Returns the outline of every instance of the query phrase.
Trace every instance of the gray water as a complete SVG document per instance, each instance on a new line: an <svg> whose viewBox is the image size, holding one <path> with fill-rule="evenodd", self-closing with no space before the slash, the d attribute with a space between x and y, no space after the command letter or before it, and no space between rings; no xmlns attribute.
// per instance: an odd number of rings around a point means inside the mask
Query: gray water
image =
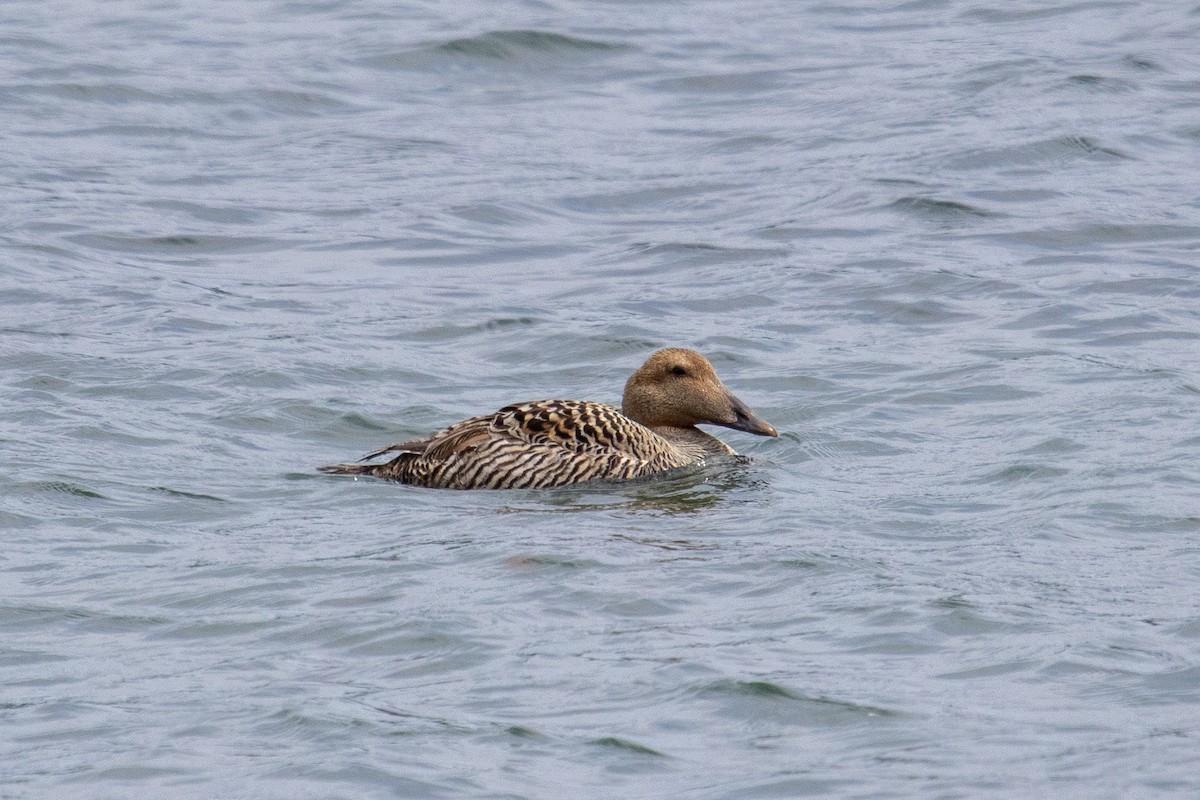
<svg viewBox="0 0 1200 800"><path fill-rule="evenodd" d="M0 535L0 797L337 798L1195 798L1200 787L1200 6L1179 2L559 2L6 2L0 6ZM443 492L317 474L313 469L520 399L563 397L616 401L626 376L656 347L699 348L739 396L782 431L779 440L717 431L753 461L645 484L534 492Z"/></svg>

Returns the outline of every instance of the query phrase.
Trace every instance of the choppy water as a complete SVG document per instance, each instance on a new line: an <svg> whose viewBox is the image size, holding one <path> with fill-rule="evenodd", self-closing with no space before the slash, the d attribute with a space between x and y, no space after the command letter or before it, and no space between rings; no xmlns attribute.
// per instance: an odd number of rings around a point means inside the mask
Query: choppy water
<svg viewBox="0 0 1200 800"><path fill-rule="evenodd" d="M1200 250L1200 9L1180 2L647 3L643 2L50 3L10 0L0 7L0 375L0 530L0 796L213 798L1077 798L1194 797L1200 790ZM785 432L777 441L724 432L755 464L639 487L491 493L438 492L317 475L313 468L511 401L555 395L614 401L629 371L664 344L700 348L745 401Z"/></svg>

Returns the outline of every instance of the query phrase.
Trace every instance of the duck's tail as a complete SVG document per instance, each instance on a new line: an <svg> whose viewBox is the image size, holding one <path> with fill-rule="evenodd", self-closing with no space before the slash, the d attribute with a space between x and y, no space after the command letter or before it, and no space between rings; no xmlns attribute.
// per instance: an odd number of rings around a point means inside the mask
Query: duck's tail
<svg viewBox="0 0 1200 800"><path fill-rule="evenodd" d="M318 471L331 474L350 475L373 475L380 465L376 464L337 464L317 467Z"/></svg>
<svg viewBox="0 0 1200 800"><path fill-rule="evenodd" d="M339 464L317 467L320 472L331 474L352 475L370 475L383 478L397 479L401 464L410 462L429 445L429 440L414 440L388 446L365 456L356 464ZM373 463L361 463L390 453L400 453L389 461Z"/></svg>

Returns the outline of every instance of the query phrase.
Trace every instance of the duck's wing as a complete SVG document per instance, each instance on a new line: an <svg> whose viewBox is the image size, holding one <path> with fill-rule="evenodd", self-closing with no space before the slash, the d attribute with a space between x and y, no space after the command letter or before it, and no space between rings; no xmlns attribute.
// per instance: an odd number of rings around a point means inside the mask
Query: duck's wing
<svg viewBox="0 0 1200 800"><path fill-rule="evenodd" d="M655 433L625 416L617 408L597 402L566 400L542 400L508 406L497 412L493 419L493 429L511 438L531 445L556 446L577 455L620 455L637 460L650 460L660 455L667 444Z"/></svg>
<svg viewBox="0 0 1200 800"><path fill-rule="evenodd" d="M543 488L596 479L625 480L682 465L686 460L662 437L621 414L616 408L591 401L543 400L506 406L494 413L457 422L430 437L391 445L366 458L392 455L390 462L336 466L321 469L339 474L366 474L424 486L451 488Z"/></svg>
<svg viewBox="0 0 1200 800"><path fill-rule="evenodd" d="M626 451L632 457L652 457L662 447L658 436L622 414L618 409L602 403L570 400L539 400L505 406L494 413L462 420L428 437L393 444L361 457L360 464L383 456L409 453L435 460L443 460L472 449L489 440L504 439L527 445L553 445L574 453L596 454L601 452Z"/></svg>

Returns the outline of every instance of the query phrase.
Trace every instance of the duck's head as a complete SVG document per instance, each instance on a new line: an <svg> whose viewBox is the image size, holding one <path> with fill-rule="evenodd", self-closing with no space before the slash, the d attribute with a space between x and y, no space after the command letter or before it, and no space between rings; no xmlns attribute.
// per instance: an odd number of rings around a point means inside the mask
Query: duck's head
<svg viewBox="0 0 1200 800"><path fill-rule="evenodd" d="M706 358L693 350L680 348L667 348L654 353L628 380L623 395L622 410L625 415L648 427L691 427L697 424L714 424L766 436L778 436L777 430L754 413L723 384Z"/></svg>

